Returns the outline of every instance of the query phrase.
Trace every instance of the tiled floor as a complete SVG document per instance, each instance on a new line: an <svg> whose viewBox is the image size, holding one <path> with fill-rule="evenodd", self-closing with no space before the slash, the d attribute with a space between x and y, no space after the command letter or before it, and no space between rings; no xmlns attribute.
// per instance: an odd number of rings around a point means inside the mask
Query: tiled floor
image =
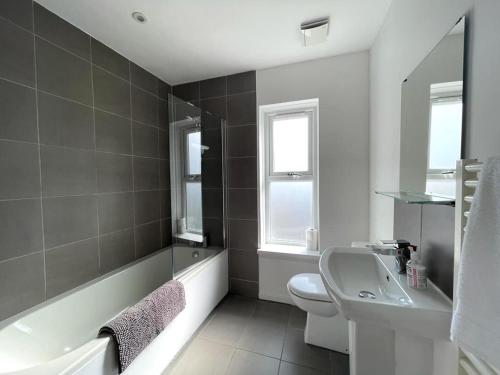
<svg viewBox="0 0 500 375"><path fill-rule="evenodd" d="M305 344L303 339L306 314L297 308L288 305L251 299L230 295L220 304L207 320L197 334L163 375L326 375L349 375L348 356L343 354Z"/></svg>

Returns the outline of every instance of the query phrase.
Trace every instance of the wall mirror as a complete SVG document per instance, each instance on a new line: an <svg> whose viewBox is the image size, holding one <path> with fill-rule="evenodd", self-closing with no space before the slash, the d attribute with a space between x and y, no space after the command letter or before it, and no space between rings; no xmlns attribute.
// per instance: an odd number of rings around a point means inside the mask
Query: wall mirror
<svg viewBox="0 0 500 375"><path fill-rule="evenodd" d="M400 191L423 193L433 196L455 198L455 175L456 161L462 157L462 151L464 120L463 94L464 80L464 42L465 20L463 17L408 77L402 84L400 171Z"/></svg>

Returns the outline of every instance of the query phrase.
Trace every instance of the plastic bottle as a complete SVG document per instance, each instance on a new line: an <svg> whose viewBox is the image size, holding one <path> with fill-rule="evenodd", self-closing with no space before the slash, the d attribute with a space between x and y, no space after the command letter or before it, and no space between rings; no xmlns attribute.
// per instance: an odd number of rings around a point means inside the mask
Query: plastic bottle
<svg viewBox="0 0 500 375"><path fill-rule="evenodd" d="M417 252L416 247L412 246L410 254L410 260L407 264L407 285L415 289L427 289L427 276L426 267L419 262L419 257Z"/></svg>

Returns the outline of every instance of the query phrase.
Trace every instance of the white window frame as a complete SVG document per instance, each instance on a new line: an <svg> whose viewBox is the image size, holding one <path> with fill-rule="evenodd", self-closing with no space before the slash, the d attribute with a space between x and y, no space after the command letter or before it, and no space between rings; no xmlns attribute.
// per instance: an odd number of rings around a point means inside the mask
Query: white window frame
<svg viewBox="0 0 500 375"><path fill-rule="evenodd" d="M260 249L270 245L305 246L305 242L285 241L271 240L271 235L269 201L269 187L272 181L313 181L313 221L312 226L319 229L318 190L318 134L319 102L318 98L299 101L259 106L259 222L259 239ZM305 114L309 119L309 165L307 171L297 171L273 172L272 148L273 140L273 134L272 123L277 118L286 118L301 117Z"/></svg>
<svg viewBox="0 0 500 375"><path fill-rule="evenodd" d="M182 133L183 141L182 143L183 145L184 162L182 178L182 205L183 215L186 219L186 229L188 233L198 234L202 234L202 231L191 228L187 225L187 185L190 183L201 183L201 165L200 168L200 174L190 174L189 165L190 165L189 150L189 135L193 133L200 133L200 140L201 138L201 127L197 124L192 126L184 128Z"/></svg>

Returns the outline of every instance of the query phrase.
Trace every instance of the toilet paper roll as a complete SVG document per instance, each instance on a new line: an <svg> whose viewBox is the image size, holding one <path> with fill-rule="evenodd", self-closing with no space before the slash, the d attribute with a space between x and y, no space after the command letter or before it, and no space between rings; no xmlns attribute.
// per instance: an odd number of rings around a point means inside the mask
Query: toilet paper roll
<svg viewBox="0 0 500 375"><path fill-rule="evenodd" d="M313 228L309 228L307 229L306 230L306 250L311 251L318 251L318 230Z"/></svg>

